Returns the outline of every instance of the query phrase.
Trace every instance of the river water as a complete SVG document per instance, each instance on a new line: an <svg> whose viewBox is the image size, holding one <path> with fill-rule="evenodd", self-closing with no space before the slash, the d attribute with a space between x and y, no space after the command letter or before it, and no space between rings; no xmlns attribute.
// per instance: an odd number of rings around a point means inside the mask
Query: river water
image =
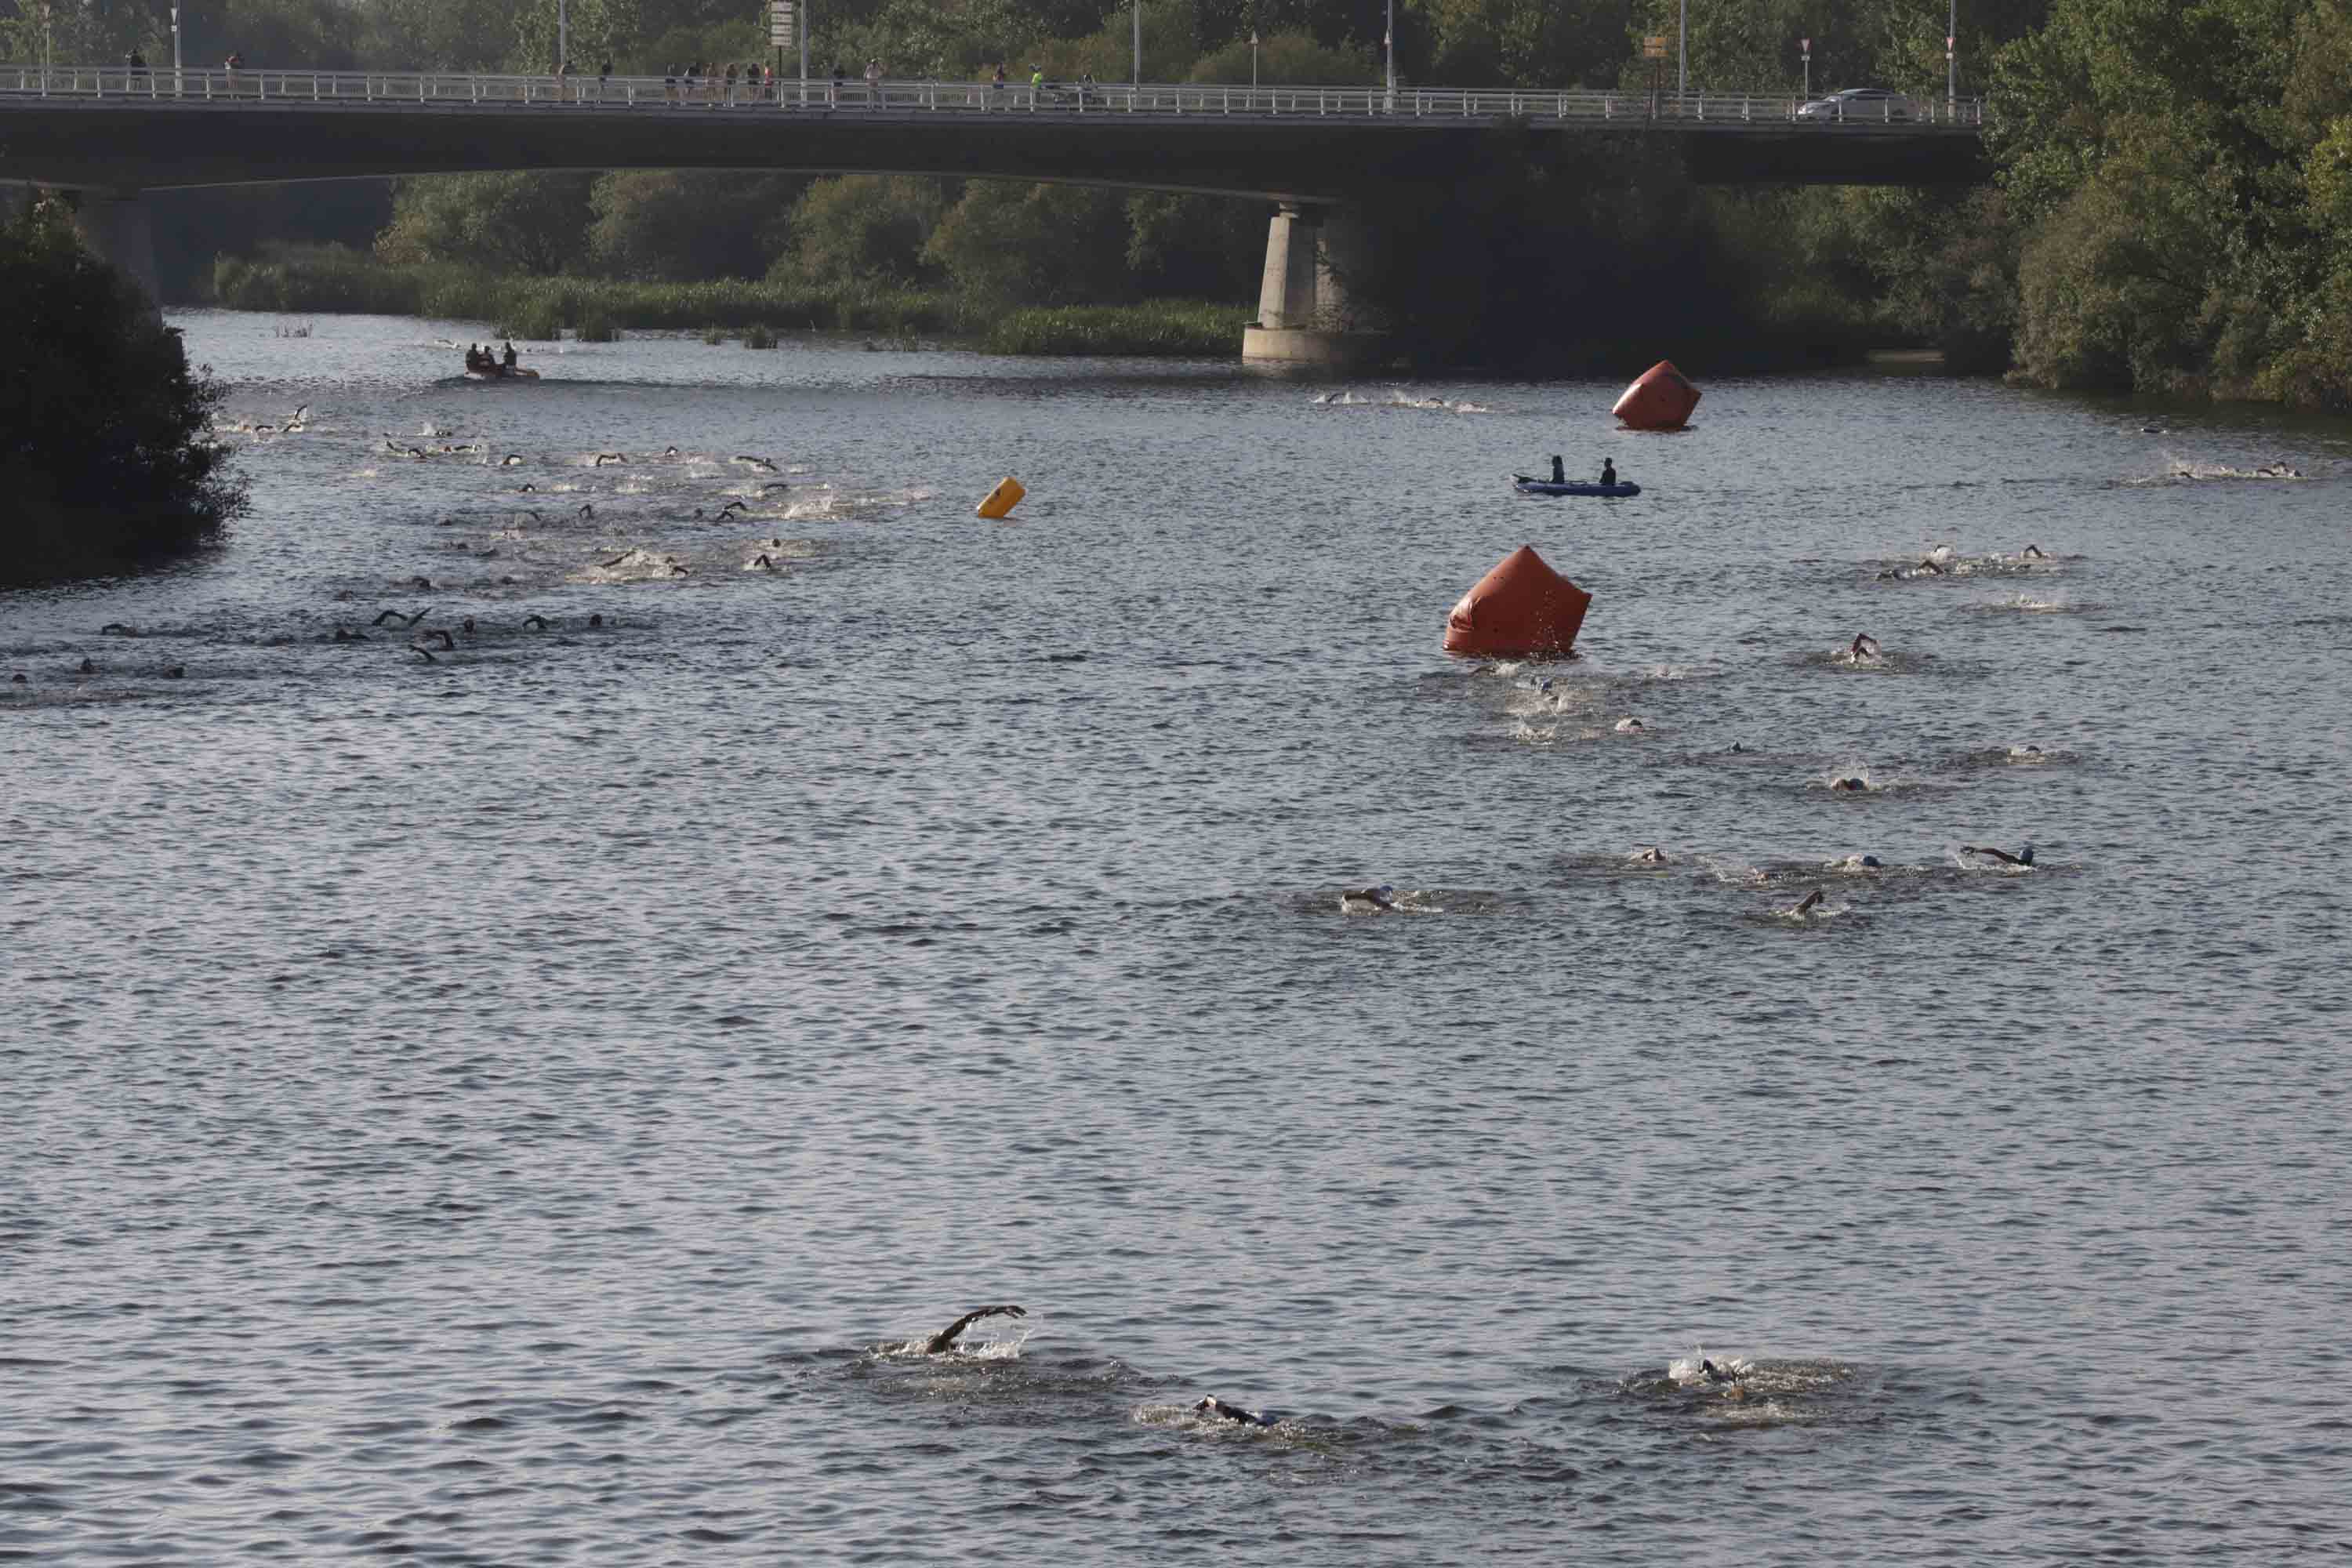
<svg viewBox="0 0 2352 1568"><path fill-rule="evenodd" d="M1258 1551L1297 1563L2274 1560L2352 1545L2347 1098L2351 431L2234 412L2131 409L1888 373L1712 382L1688 434L1617 433L1598 383L1303 385L1198 363L1029 362L832 339L760 353L670 337L546 352L535 387L446 383L468 323L195 313L173 318L233 388L234 434L255 506L223 548L143 579L0 596L5 778L5 1143L0 1145L0 1557L55 1563L404 1556L452 1563L1213 1560ZM1575 662L1500 667L1441 653L1444 612L1502 554L1528 542L1595 595ZM1507 486L1558 452L1643 484L1632 502L1522 500ZM974 1307L1010 1302L948 1357L892 1351ZM1269 1430L1195 1416L1207 1394L1280 1416ZM1004 524L971 507L1005 473L1032 493ZM1391 883L1398 910L1343 911L1341 889ZM1736 1384L1690 1380L1698 1355L1747 1367Z"/></svg>

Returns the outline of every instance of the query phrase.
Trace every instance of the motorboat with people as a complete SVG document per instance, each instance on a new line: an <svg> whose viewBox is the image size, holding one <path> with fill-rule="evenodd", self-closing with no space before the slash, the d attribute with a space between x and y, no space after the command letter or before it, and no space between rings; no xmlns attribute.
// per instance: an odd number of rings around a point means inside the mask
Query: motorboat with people
<svg viewBox="0 0 2352 1568"><path fill-rule="evenodd" d="M1640 486L1621 479L1612 458L1604 458L1596 481L1570 480L1565 470L1564 459L1557 454L1550 458L1551 469L1549 480L1517 473L1513 476L1515 488L1519 493L1552 497L1570 496L1616 498L1640 495Z"/></svg>
<svg viewBox="0 0 2352 1568"><path fill-rule="evenodd" d="M1514 475L1514 488L1518 493L1551 497L1591 497L1620 498L1636 496L1642 493L1640 485L1632 482L1602 483L1581 481L1549 481L1521 475Z"/></svg>
<svg viewBox="0 0 2352 1568"><path fill-rule="evenodd" d="M467 380L488 382L513 381L535 381L541 378L537 371L519 366L517 351L510 340L504 343L502 355L487 345L469 345L466 351L464 374Z"/></svg>

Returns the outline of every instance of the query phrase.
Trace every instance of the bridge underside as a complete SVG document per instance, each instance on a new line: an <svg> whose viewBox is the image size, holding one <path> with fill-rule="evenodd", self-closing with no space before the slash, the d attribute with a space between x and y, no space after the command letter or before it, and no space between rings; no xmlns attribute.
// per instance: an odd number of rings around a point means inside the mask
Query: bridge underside
<svg viewBox="0 0 2352 1568"><path fill-rule="evenodd" d="M1618 125L1382 115L933 113L669 104L457 106L151 101L140 104L0 100L0 179L85 190L80 221L90 244L152 286L153 260L141 191L438 173L674 168L828 174L884 173L1076 184L1259 199L1274 203L1258 323L1244 335L1244 359L1337 365L1380 353L1378 339L1357 331L1339 278L1385 192L1457 184L1502 155L1588 165L1679 153L1693 179L1705 184L1963 184L1987 177L1979 139L1973 133L1906 128L1677 121Z"/></svg>
<svg viewBox="0 0 2352 1568"><path fill-rule="evenodd" d="M287 103L101 106L38 100L0 105L0 180L132 190L493 170L735 169L820 174L874 172L1072 183L1307 203L1365 202L1393 183L1448 181L1494 153L1496 121L1334 116L932 114L701 106L434 108ZM1549 129L1538 121L1511 126L1513 143L1570 162L1623 156L1630 148L1677 147L1701 183L1949 184L1979 182L1987 173L1977 137L1854 127L1662 124L1613 129Z"/></svg>

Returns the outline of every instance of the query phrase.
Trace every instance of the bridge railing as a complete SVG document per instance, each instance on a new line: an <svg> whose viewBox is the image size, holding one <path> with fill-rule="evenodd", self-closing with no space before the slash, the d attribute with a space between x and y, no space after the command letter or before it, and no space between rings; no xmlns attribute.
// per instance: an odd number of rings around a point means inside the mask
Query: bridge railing
<svg viewBox="0 0 2352 1568"><path fill-rule="evenodd" d="M1981 99L1879 99L1858 110L1826 110L1795 96L1710 92L1679 94L1570 89L1191 84L1007 84L929 80L735 79L682 77L525 76L428 72L340 72L215 68L25 66L0 66L0 95L99 100L169 100L176 102L545 107L621 110L759 108L834 113L1225 116L1232 115L1481 120L1511 117L1566 122L1667 121L1720 129L1783 124L1912 129L1920 126L1979 127L1985 116Z"/></svg>

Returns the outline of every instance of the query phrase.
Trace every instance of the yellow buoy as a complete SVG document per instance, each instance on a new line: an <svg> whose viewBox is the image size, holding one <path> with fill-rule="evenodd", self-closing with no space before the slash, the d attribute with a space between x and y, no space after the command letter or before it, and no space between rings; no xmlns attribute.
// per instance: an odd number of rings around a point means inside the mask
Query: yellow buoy
<svg viewBox="0 0 2352 1568"><path fill-rule="evenodd" d="M1008 476L1000 481L977 506L975 514L983 519L1000 520L1007 516L1026 494L1025 489L1016 479Z"/></svg>

